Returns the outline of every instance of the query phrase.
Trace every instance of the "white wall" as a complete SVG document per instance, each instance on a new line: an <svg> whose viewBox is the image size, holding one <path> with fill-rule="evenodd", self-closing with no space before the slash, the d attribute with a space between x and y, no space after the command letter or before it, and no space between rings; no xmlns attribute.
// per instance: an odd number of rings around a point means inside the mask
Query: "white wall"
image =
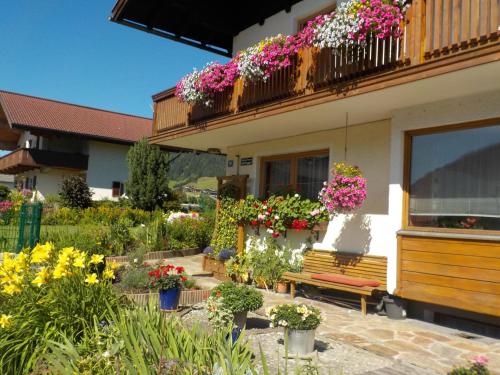
<svg viewBox="0 0 500 375"><path fill-rule="evenodd" d="M53 168L43 168L39 170L34 170L23 173L16 176L16 181L22 180L26 178L36 176L37 180L36 186L37 196L38 199L42 200L48 195L54 195L59 193L62 182L66 176L77 174L79 173L74 172L63 169Z"/></svg>
<svg viewBox="0 0 500 375"><path fill-rule="evenodd" d="M368 180L367 191L367 200L361 209L352 215L339 215L330 222L327 232L314 244L315 248L326 250L336 250L367 253L386 256L388 252L387 238L394 235L388 227L389 171L390 135L390 121L382 121L362 125L352 126L348 129L348 147L347 162L359 166ZM328 131L314 133L293 137L233 147L228 150L228 160L234 160L234 166L227 170L228 175L236 174L237 155L244 157L254 157L253 165L240 167L239 174L249 174L249 181L248 190L250 194L260 195L258 191L260 183L259 179L260 159L265 156L323 149L330 149L330 168L334 162L343 161L344 157L344 149L345 129L337 129ZM285 240L293 248L302 247L309 234L302 232L302 235L290 229ZM247 229L248 236L253 237L253 229ZM266 233L262 229L261 234Z"/></svg>
<svg viewBox="0 0 500 375"><path fill-rule="evenodd" d="M295 34L297 31L298 22L303 19L332 5L335 4L335 0L304 0L292 6L290 13L282 11L266 19L263 25L256 24L240 32L233 40L233 49L234 53L244 49L266 38L280 34L289 35Z"/></svg>
<svg viewBox="0 0 500 375"><path fill-rule="evenodd" d="M88 145L89 157L88 161L87 180L88 185L94 193L93 200L110 199L117 199L112 197L112 182L116 181L124 183L128 178L127 155L130 146L113 144L95 141L89 141Z"/></svg>

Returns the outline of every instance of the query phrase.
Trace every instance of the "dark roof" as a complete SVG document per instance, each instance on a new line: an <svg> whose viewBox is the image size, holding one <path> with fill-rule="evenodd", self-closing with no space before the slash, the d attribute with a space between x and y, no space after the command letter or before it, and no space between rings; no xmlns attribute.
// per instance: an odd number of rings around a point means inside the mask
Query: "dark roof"
<svg viewBox="0 0 500 375"><path fill-rule="evenodd" d="M112 12L111 20L132 27L226 56L231 56L233 49L233 37L243 30L257 23L263 23L265 19L283 10L290 11L291 6L302 0L260 0L233 2L218 0L207 1L189 0L117 0Z"/></svg>
<svg viewBox="0 0 500 375"><path fill-rule="evenodd" d="M52 132L70 134L105 140L113 142L131 143L152 135L152 119L119 113L52 100L15 93L0 90L0 105L4 112L10 127L45 132Z"/></svg>

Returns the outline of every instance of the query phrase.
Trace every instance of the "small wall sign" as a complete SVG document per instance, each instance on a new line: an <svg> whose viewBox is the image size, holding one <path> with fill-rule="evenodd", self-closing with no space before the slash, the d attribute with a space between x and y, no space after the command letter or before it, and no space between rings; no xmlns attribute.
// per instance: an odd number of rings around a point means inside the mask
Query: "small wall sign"
<svg viewBox="0 0 500 375"><path fill-rule="evenodd" d="M251 166L253 163L253 157L244 157L246 158L241 158L240 163L241 166Z"/></svg>
<svg viewBox="0 0 500 375"><path fill-rule="evenodd" d="M233 167L234 163L234 161L232 160L228 160L227 167L228 165L228 169L229 168Z"/></svg>

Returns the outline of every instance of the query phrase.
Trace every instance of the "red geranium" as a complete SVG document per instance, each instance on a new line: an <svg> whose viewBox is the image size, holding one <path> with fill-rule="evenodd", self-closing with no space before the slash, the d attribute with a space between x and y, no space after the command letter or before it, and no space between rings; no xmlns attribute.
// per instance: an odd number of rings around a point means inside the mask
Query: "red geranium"
<svg viewBox="0 0 500 375"><path fill-rule="evenodd" d="M294 219L291 225L291 228L294 229L299 230L303 230L308 228L309 224L308 220L304 219L305 220Z"/></svg>
<svg viewBox="0 0 500 375"><path fill-rule="evenodd" d="M168 289L180 288L187 279L185 275L185 271L184 267L179 266L175 267L175 266L171 264L161 265L161 263L158 267L148 272L150 278L147 286L151 289L169 290Z"/></svg>

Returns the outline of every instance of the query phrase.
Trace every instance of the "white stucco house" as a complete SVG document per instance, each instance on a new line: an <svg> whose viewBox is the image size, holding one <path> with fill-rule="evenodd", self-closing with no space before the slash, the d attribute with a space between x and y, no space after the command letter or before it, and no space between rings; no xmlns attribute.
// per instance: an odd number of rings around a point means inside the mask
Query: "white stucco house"
<svg viewBox="0 0 500 375"><path fill-rule="evenodd" d="M36 190L38 198L42 199L48 195L57 194L64 177L71 174L77 174L84 177L92 191L94 200L110 199L115 200L124 194L124 183L127 179L128 173L126 156L131 145L142 138L151 136L151 119L82 106L0 90L0 149L12 151L0 159L0 173L14 175L16 187Z"/></svg>
<svg viewBox="0 0 500 375"><path fill-rule="evenodd" d="M301 187L313 199L335 162L344 161L360 167L367 180L368 197L362 208L352 215L336 215L312 247L327 253L369 254L387 258L387 292L405 299L428 319L444 320L454 316L496 324L500 315L500 193L500 79L499 2L491 1L488 6L467 0L449 6L434 0L413 0L404 14L401 36L376 41L365 46L340 48L336 51L315 46L302 48L289 66L275 73L265 82L251 82L239 77L231 88L216 94L212 105L180 103L171 88L153 96L155 108L152 143L174 148L198 150L219 149L228 156L227 176L248 175L247 192L263 198L277 186ZM285 2L256 1L238 4L238 8L226 8L221 1L202 9L183 7L180 0L155 10L154 5L136 0L118 0L111 16L113 21L220 54L230 58L243 49L277 34L295 35L307 20L336 8L336 0L297 0ZM293 234L287 238L305 246L305 235ZM247 229L247 240L256 234Z"/></svg>

